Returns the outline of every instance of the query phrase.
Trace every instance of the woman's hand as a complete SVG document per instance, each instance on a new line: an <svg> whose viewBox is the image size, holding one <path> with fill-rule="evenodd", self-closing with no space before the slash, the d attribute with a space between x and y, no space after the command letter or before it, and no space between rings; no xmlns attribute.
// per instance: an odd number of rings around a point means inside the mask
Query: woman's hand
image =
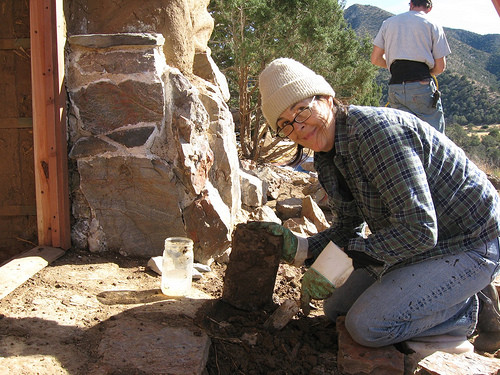
<svg viewBox="0 0 500 375"><path fill-rule="evenodd" d="M290 230L286 228L281 225L274 222L259 222L258 221L246 223L249 228L256 228L264 229L270 234L283 237L283 245L282 249L281 258L286 263L290 264L294 263L295 257L297 253L298 245L298 238Z"/></svg>
<svg viewBox="0 0 500 375"><path fill-rule="evenodd" d="M309 315L310 311L310 301L313 299L319 300L323 300L329 298L333 293L335 289L334 285L320 273L311 267L305 273L301 281L302 285L301 290L301 309L305 316Z"/></svg>

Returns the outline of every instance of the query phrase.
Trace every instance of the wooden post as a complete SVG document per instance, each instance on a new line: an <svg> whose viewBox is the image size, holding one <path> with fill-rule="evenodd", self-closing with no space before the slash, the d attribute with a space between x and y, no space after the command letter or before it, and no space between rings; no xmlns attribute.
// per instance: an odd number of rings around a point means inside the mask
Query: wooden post
<svg viewBox="0 0 500 375"><path fill-rule="evenodd" d="M66 125L64 75L64 41L65 37L62 0L30 0L31 71L32 75L33 113L33 126L36 196L39 245L51 246L67 249L71 246L70 231L67 157L66 134Z"/></svg>
<svg viewBox="0 0 500 375"><path fill-rule="evenodd" d="M492 0L494 6L499 16L500 16L500 0Z"/></svg>

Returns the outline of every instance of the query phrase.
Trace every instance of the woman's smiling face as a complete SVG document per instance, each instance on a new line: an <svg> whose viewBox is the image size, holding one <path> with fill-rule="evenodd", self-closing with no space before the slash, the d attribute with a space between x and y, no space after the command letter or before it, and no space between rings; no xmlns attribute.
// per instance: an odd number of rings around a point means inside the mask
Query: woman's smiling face
<svg viewBox="0 0 500 375"><path fill-rule="evenodd" d="M287 125L293 124L293 131L288 136L289 139L299 144L316 152L322 151L325 152L329 151L334 147L335 129L335 120L331 97L326 97L317 99L313 98L308 98L296 103L285 110L280 116L277 121L278 130L282 129ZM296 119L297 115L307 118L304 122L298 122ZM310 112L310 117L304 116L300 111Z"/></svg>

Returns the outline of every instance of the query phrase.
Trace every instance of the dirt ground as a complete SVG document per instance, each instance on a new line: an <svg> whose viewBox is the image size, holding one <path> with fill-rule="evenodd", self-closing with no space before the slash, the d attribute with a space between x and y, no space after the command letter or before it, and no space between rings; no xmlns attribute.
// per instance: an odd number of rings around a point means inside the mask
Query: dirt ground
<svg viewBox="0 0 500 375"><path fill-rule="evenodd" d="M163 298L159 293L160 277L146 267L147 260L126 258L115 254L96 254L72 249L34 276L24 284L0 301L0 374L119 374L110 370L97 372L95 366L102 354L98 350L105 328L114 317L126 311L148 303L154 303ZM207 301L195 320L197 325L207 333L212 342L205 374L337 374L336 357L337 350L335 326L323 318L320 304L308 317L296 316L286 327L279 331L263 328L272 311L247 312L236 309L221 301L225 265L213 263L211 272L205 273L201 279L193 282L193 286L214 298ZM287 299L298 299L302 270L286 265L280 265L275 286L274 301L280 303ZM119 295L120 301L106 301L110 291L135 291L126 296ZM156 317L164 323L165 316L160 314ZM136 375L144 372L129 372ZM82 274L88 278L82 280Z"/></svg>
<svg viewBox="0 0 500 375"><path fill-rule="evenodd" d="M337 370L337 339L335 325L324 318L321 303L316 303L309 317L302 316L300 312L281 330L265 329L265 323L273 311L262 311L248 312L235 309L218 298L203 317L203 325L211 338L212 342L207 369L208 374L243 374L248 375L267 374L271 375L300 374L340 374ZM303 270L282 264L278 271L273 298L276 304L280 304L289 299L298 301L300 297L300 280ZM214 280L208 283L210 289L204 288L207 293L219 292L221 287L210 290L220 282L219 276L223 273L225 266L221 266L213 276Z"/></svg>
<svg viewBox="0 0 500 375"><path fill-rule="evenodd" d="M337 366L337 338L335 325L324 317L321 302L316 302L308 318L298 313L281 331L264 327L273 311L258 311L250 312L239 310L222 301L226 264L212 263L210 272L204 273L202 278L193 282L193 288L211 297L200 301L200 307L193 320L187 316L191 314L181 306L177 316L165 315L159 305L179 302L165 299L160 290L160 276L146 267L147 259L128 258L115 254L93 254L86 251L71 249L0 301L0 374L29 375L33 374L48 375L62 374L81 375L131 375L166 374L160 371L143 371L136 368L119 369L102 366L102 358L109 355L103 351L103 343L114 321L125 315L141 318L141 313L157 309L155 314L147 314L147 320L141 321L139 325L169 326L173 318L197 327L209 336L211 343L204 375L225 375L229 374L266 375L340 375ZM289 299L298 300L300 293L300 278L305 270L281 264L278 271L273 297L276 306ZM499 354L481 353L490 357L499 357Z"/></svg>
<svg viewBox="0 0 500 375"><path fill-rule="evenodd" d="M197 282L196 286L216 299L201 319L204 328L209 335L212 343L206 370L209 375L241 374L250 375L264 374L271 375L299 375L303 374L314 375L335 375L340 374L337 369L337 338L335 325L323 316L322 301L313 301L314 307L307 318L299 312L282 330L267 329L263 326L273 311L263 311L247 312L236 309L220 300L223 289L223 278L226 267L224 264L215 264L212 268L214 272L204 276L204 281ZM277 274L273 298L276 307L288 300L300 301L300 282L305 268L298 268L281 263ZM303 197L303 185L294 181L308 178L306 173L281 171L282 180L278 200L293 197ZM274 208L276 200L268 201L267 205ZM327 219L332 216L326 211Z"/></svg>

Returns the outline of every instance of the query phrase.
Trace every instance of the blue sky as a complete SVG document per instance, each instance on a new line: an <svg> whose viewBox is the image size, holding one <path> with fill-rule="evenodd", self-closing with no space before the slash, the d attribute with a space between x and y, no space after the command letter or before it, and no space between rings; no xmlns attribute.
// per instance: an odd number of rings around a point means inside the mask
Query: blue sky
<svg viewBox="0 0 500 375"><path fill-rule="evenodd" d="M433 0L433 9L428 15L442 26L447 27L466 30L481 34L500 34L500 18L491 0ZM346 0L346 8L353 4L370 5L376 6L394 14L402 13L409 10L409 0Z"/></svg>

